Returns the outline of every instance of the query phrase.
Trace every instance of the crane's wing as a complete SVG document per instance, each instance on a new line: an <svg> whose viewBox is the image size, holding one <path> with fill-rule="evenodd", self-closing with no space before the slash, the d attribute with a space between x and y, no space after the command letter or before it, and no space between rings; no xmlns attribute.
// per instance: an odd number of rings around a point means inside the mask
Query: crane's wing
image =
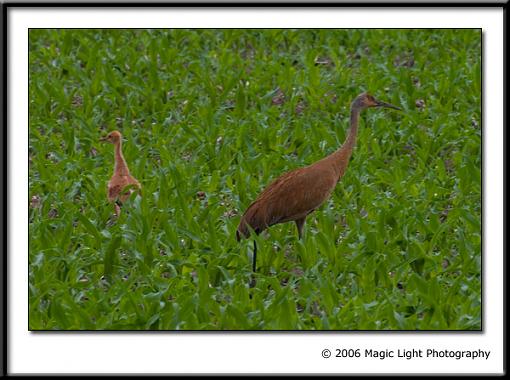
<svg viewBox="0 0 510 380"><path fill-rule="evenodd" d="M274 224L302 218L320 206L328 198L335 187L337 180L333 172L327 168L312 165L308 167L298 169L290 172L283 175L273 182L264 190L250 207L256 208L259 218L263 218L266 225L269 226Z"/></svg>
<svg viewBox="0 0 510 380"><path fill-rule="evenodd" d="M134 188L140 189L141 187L140 183L134 178L130 176L115 176L108 182L108 198L110 202L115 201L119 196L122 202L126 201L134 190Z"/></svg>
<svg viewBox="0 0 510 380"><path fill-rule="evenodd" d="M117 184L108 183L108 200L111 202L115 201L118 197L123 187L123 185L117 183Z"/></svg>

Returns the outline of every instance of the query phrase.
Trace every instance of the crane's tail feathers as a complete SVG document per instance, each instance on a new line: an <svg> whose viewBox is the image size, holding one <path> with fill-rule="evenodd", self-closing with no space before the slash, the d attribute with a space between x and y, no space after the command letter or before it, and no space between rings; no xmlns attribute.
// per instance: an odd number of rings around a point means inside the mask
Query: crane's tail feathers
<svg viewBox="0 0 510 380"><path fill-rule="evenodd" d="M250 232L247 224L244 218L242 218L237 229L236 234L237 241L240 241L242 237L248 238L250 236Z"/></svg>

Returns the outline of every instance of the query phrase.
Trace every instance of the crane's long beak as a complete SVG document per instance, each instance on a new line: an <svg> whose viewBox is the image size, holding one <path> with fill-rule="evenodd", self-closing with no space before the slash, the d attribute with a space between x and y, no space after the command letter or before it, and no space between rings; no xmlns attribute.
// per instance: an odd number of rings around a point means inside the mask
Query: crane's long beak
<svg viewBox="0 0 510 380"><path fill-rule="evenodd" d="M400 110L402 109L398 107L388 103L376 100L377 105L375 106L380 107L385 107L394 109L398 110Z"/></svg>
<svg viewBox="0 0 510 380"><path fill-rule="evenodd" d="M100 138L99 141L103 142L108 141L108 136L104 136Z"/></svg>

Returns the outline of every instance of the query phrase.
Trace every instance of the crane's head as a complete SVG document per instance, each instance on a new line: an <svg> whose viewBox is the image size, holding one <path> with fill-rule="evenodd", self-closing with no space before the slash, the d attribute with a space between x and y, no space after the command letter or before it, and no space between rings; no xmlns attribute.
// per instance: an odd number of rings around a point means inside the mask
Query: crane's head
<svg viewBox="0 0 510 380"><path fill-rule="evenodd" d="M391 108L399 110L401 110L401 109L393 105L376 99L371 95L365 92L356 97L352 103L352 107L357 107L355 108L363 109L371 107L384 107Z"/></svg>
<svg viewBox="0 0 510 380"><path fill-rule="evenodd" d="M122 137L121 133L118 131L112 131L107 135L101 138L100 137L100 141L113 143L114 144L120 141L121 141Z"/></svg>

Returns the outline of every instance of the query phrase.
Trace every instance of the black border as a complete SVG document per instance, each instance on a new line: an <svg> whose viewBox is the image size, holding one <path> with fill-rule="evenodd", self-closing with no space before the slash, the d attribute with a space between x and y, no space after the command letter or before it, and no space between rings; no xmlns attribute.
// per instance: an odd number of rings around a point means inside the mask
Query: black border
<svg viewBox="0 0 510 380"><path fill-rule="evenodd" d="M424 333L471 334L476 334L483 333L484 311L483 301L484 299L484 285L483 268L484 248L482 243L480 257L481 255L481 310L480 308L481 321L479 330L443 330L439 329L425 330L359 330L240 330L236 329L228 330L152 330L120 330L116 329L108 330L75 330L71 329L63 330L57 330L45 329L31 330L29 324L26 326L28 331L35 334L54 333L60 334L65 333L98 333L102 334L115 333L119 334L142 333L166 333L173 334L188 333L201 334L206 333L210 334L239 333L253 334L254 333L298 333L302 334L311 333L373 333L377 334L384 333L407 333L420 334ZM483 211L483 132L484 128L483 99L483 91L482 89L480 109L481 115L481 167L480 182L482 186L481 191L481 207ZM484 54L483 33L481 28L430 28L436 30L478 30L480 34L481 66L481 82L483 87L483 62ZM429 28L355 28L358 30L426 30ZM100 30L123 30L136 29L138 28L100 28ZM322 30L335 29L333 28L299 28L299 30L308 30L313 29ZM483 212L481 214L481 239L483 243ZM75 30L79 30L84 28L57 28L55 29ZM268 30L272 28L249 28L252 30ZM30 300L30 293L28 283L27 286L27 296ZM29 28L29 32L32 30L41 30L46 28ZM237 29L235 28L213 28L219 30ZM30 233L28 237L29 257L30 251ZM196 30L206 30L210 28L193 28ZM27 278L30 278L30 271L27 267ZM30 78L30 66L27 73L27 78ZM27 104L30 104L30 98L27 98ZM166 28L158 28L157 29L163 30ZM354 28L343 28L347 30ZM28 51L27 56L31 53Z"/></svg>
<svg viewBox="0 0 510 380"><path fill-rule="evenodd" d="M481 0L477 1L461 0L456 1L428 0L392 0L377 1L369 0L318 0L314 1L304 0L293 0L281 1L263 0L255 1L251 0L247 1L239 0L219 0L204 1L200 0L178 1L167 0L166 2L153 0L144 2L135 1L125 3L112 1L98 2L82 0L71 2L54 0L53 2L49 1L36 1L28 2L4 0L4 4L7 8L14 7L47 8L67 8L71 7L90 8L101 8L105 7L116 8L192 8L196 7L207 8L244 8L248 7L255 8L272 8L276 7L291 8L362 8L366 7L385 8L407 8L412 7L435 8L455 7L470 8L490 7L505 8L508 0Z"/></svg>
<svg viewBox="0 0 510 380"><path fill-rule="evenodd" d="M7 239L8 234L7 215L8 211L7 206L7 178L8 174L7 161L7 153L8 149L7 138L7 61L7 8L2 3L2 26L1 35L3 56L1 61L2 81L3 85L0 93L0 97L2 101L2 123L3 127L2 136L2 152L0 156L2 175L1 173L2 184L0 191L1 199L0 208L1 228L0 233L3 249L3 253L1 258L2 276L2 280L0 286L2 301L2 310L0 320L2 325L0 335L2 360L0 366L2 376L7 372L8 364L7 359L8 353L7 330L7 277L8 273L7 268L8 244Z"/></svg>
<svg viewBox="0 0 510 380"><path fill-rule="evenodd" d="M108 7L117 8L150 8L154 7L169 8L216 7L233 9L242 7L269 8L280 7L289 8L340 8L344 7L353 8L372 7L407 8L411 5L426 8L460 7L465 8L503 8L503 37L505 42L506 32L506 8L507 0L503 2L492 1L488 2L475 2L464 4L456 2L448 2L432 3L423 1L390 3L382 2L347 2L339 4L334 1L318 1L313 3L305 2L298 5L287 2L261 3L252 1L233 4L229 2L179 2L165 3L155 2L122 4L113 2L93 3L80 1L72 3L56 3L34 2L27 3L13 2L2 2L2 41L3 45L2 78L5 84L1 92L3 112L3 151L0 157L3 173L2 178L4 185L0 191L3 199L0 210L2 217L1 222L5 227L1 230L4 253L1 261L3 268L3 279L0 290L3 295L2 332L0 336L2 343L2 373L7 375L8 361L7 322L7 277L8 227L7 223L8 201L7 189L8 179L7 154L8 150L7 137L8 106L7 95L7 55L8 8L67 8L71 7L96 8ZM506 104L506 43L503 47L503 104ZM247 333L250 331L240 330L215 330L211 331L187 330L183 333L214 333L237 332ZM483 219L484 215L483 202L484 183L482 174L482 273L483 267L484 242L483 237ZM379 331L367 330L344 331L340 330L328 330L326 331L303 331L307 332L335 332L350 333L365 332L375 333ZM503 171L503 208L506 204L506 173ZM506 109L504 106L503 121L503 143L506 143ZM506 353L506 319L503 317L503 349ZM482 112L483 110L483 37L482 39ZM483 137L483 111L482 114L482 172L483 174L483 154L484 150ZM275 330L260 330L255 332L272 332L284 333L287 331ZM506 356L503 354L503 370L506 374ZM146 331L121 331L121 333L146 333ZM506 316L506 297L503 301L503 315ZM380 332L407 332L416 333L416 331L406 331L392 330ZM506 213L503 211L503 230L506 225ZM506 236L503 238L503 251L506 252ZM425 332L442 332L439 330L421 330ZM506 258L503 254L504 269L506 267ZM506 290L506 276L502 277ZM505 161L506 159L506 150L502 149ZM463 331L448 331L450 333L462 333ZM467 333L480 333L476 329ZM483 301L482 303L482 327L483 323ZM482 276L482 298L484 280ZM174 333L170 329L161 332L167 332ZM116 331L109 330L104 333L111 333ZM286 330L291 333L298 332L293 330ZM95 333L101 331L89 330ZM82 331L69 331L75 333ZM320 375L333 375L331 373Z"/></svg>
<svg viewBox="0 0 510 380"><path fill-rule="evenodd" d="M507 16L506 1L503 10L503 92L503 203L502 207L503 213L503 269L503 319L503 373L506 374L507 368L507 358L505 354L507 351L507 323L506 319L507 313L507 303L505 291L508 289L507 286L506 270L507 266L506 254L507 250L506 230L505 226L507 225L506 218L506 207L507 201L506 196L507 182L507 177L505 169L505 164L507 161L506 145L507 109L504 105L507 100L507 50L506 42L507 30ZM482 206L482 222L484 211ZM482 181L482 195L484 186ZM482 233L482 244L484 242ZM482 223L482 232L483 230L483 221ZM483 151L483 143L482 145L482 153Z"/></svg>

